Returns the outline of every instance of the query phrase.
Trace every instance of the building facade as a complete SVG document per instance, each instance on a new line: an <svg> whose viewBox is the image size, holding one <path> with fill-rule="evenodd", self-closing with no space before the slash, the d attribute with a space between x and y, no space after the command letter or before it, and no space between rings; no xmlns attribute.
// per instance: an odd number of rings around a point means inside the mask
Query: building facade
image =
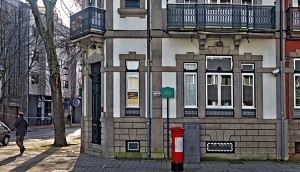
<svg viewBox="0 0 300 172"><path fill-rule="evenodd" d="M82 150L89 153L99 154L105 157L126 157L145 158L150 151L152 158L170 158L170 150L169 127L185 127L184 140L185 160L192 162L208 157L237 159L241 158L252 159L288 159L292 154L292 145L298 140L292 140L289 133L291 125L288 119L281 120L281 87L280 66L279 15L280 3L266 0L242 0L238 1L224 0L151 0L151 14L150 77L150 88L147 87L147 49L147 0L125 0L101 1L85 0L81 11L71 16L71 38L84 52L82 58L83 83ZM151 142L147 137L147 113L151 114ZM174 90L174 97L165 98L164 93L165 89ZM293 83L294 74L289 74L290 81L285 84ZM146 97L148 88L151 92L150 99ZM151 151L146 150L150 142ZM284 112L291 108L286 106ZM298 128L293 130L296 134ZM150 107L147 105L150 100ZM290 85L290 90L294 88Z"/></svg>

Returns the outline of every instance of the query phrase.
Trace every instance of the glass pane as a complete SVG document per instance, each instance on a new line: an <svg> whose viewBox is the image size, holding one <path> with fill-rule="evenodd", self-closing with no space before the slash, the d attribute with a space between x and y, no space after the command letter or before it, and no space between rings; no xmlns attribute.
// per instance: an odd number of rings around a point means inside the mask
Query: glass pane
<svg viewBox="0 0 300 172"><path fill-rule="evenodd" d="M254 89L253 84L253 76L248 76L244 75L243 78L243 106L254 106L253 99L254 101L253 93Z"/></svg>
<svg viewBox="0 0 300 172"><path fill-rule="evenodd" d="M186 74L185 77L184 93L185 97L185 106L197 106L196 102L197 92L197 85L196 74Z"/></svg>
<svg viewBox="0 0 300 172"><path fill-rule="evenodd" d="M231 0L220 0L220 3L223 4L230 4L231 2Z"/></svg>
<svg viewBox="0 0 300 172"><path fill-rule="evenodd" d="M242 0L242 4L251 5L252 5L252 0Z"/></svg>
<svg viewBox="0 0 300 172"><path fill-rule="evenodd" d="M137 70L139 66L139 62L137 61L126 61L126 66L128 70Z"/></svg>
<svg viewBox="0 0 300 172"><path fill-rule="evenodd" d="M139 0L126 0L125 2L125 6L131 8L139 8L140 4L139 5Z"/></svg>
<svg viewBox="0 0 300 172"><path fill-rule="evenodd" d="M128 72L127 75L127 106L134 107L138 107L139 105L139 73L137 72Z"/></svg>
<svg viewBox="0 0 300 172"><path fill-rule="evenodd" d="M295 76L295 106L300 106L300 76Z"/></svg>
<svg viewBox="0 0 300 172"><path fill-rule="evenodd" d="M210 106L218 106L218 76L216 75L207 75L207 104Z"/></svg>
<svg viewBox="0 0 300 172"><path fill-rule="evenodd" d="M183 2L188 3L197 3L197 0L186 0Z"/></svg>
<svg viewBox="0 0 300 172"><path fill-rule="evenodd" d="M184 69L187 70L196 70L197 68L197 64L193 63L185 63L184 65Z"/></svg>
<svg viewBox="0 0 300 172"><path fill-rule="evenodd" d="M224 106L231 106L232 104L231 97L232 93L231 92L231 75L222 75L224 76L220 76L222 77L221 92L221 105Z"/></svg>
<svg viewBox="0 0 300 172"><path fill-rule="evenodd" d="M226 58L212 57L208 57L207 60L207 69L210 70L230 70L232 69L231 64L231 58Z"/></svg>

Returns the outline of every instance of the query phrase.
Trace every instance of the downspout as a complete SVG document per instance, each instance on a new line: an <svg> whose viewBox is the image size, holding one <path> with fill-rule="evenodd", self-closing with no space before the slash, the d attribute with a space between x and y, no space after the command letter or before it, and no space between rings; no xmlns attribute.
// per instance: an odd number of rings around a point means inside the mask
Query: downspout
<svg viewBox="0 0 300 172"><path fill-rule="evenodd" d="M280 4L279 9L280 7L279 13L280 11L280 101L281 107L280 105L281 115L281 154L281 160L283 161L285 158L285 136L284 127L285 129L284 122L284 112L285 102L284 83L285 85L284 74L285 60L283 57L283 0L279 0Z"/></svg>
<svg viewBox="0 0 300 172"><path fill-rule="evenodd" d="M147 0L147 159L150 159L151 157L151 123L150 110L151 102L150 104L151 98L151 94L150 73L151 72L150 65L150 51L151 45L150 47L151 40L150 26L151 27L150 21L151 19L150 14L151 16L150 7L151 9L150 2L152 0Z"/></svg>

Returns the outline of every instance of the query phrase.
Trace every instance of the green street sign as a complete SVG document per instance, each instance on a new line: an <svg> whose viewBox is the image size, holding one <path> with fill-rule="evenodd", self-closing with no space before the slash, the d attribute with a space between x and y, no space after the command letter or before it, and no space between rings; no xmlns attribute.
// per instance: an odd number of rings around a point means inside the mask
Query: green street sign
<svg viewBox="0 0 300 172"><path fill-rule="evenodd" d="M161 97L164 98L174 98L174 88L167 87L163 87L161 90Z"/></svg>

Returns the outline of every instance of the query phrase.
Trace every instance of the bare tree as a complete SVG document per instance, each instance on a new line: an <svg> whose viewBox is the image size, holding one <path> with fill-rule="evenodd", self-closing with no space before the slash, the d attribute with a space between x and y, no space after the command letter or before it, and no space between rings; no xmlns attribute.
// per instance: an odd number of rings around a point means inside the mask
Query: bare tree
<svg viewBox="0 0 300 172"><path fill-rule="evenodd" d="M62 94L61 85L60 70L60 66L58 62L56 51L56 47L54 37L55 37L54 26L54 10L57 0L42 0L45 10L43 16L39 9L37 2L39 0L26 0L29 2L35 21L38 32L44 43L45 48L47 56L47 60L49 67L49 84L51 88L51 92L53 104L54 128L54 146L67 146L65 131L65 126L63 112Z"/></svg>

